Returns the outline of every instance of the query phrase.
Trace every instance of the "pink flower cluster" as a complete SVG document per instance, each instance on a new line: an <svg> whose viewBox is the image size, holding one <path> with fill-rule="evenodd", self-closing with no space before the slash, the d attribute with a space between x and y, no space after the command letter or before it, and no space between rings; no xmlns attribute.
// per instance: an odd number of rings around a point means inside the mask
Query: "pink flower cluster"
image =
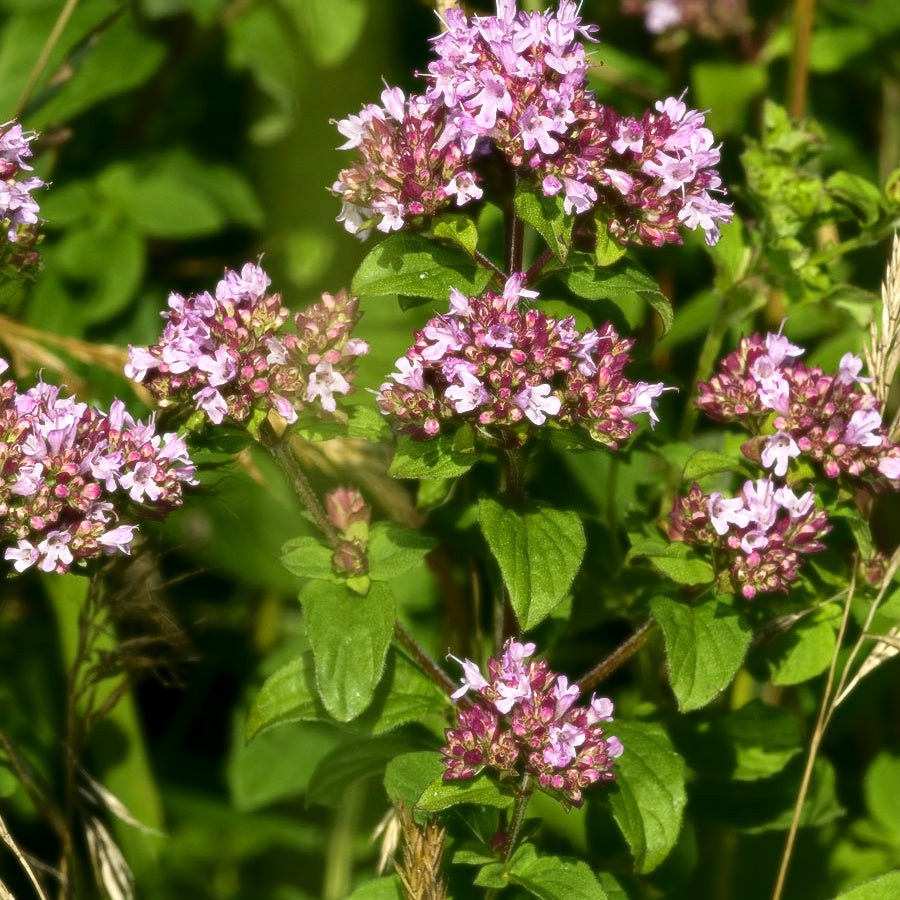
<svg viewBox="0 0 900 900"><path fill-rule="evenodd" d="M711 550L720 578L720 589L728 591L740 592L745 599L753 599L757 593L787 592L788 584L796 580L804 556L825 549L822 539L831 529L826 512L816 508L812 490L798 497L789 487L776 485L770 477L746 482L739 496L728 498L717 492L708 495L695 483L687 496L676 498L670 521L669 538Z"/></svg>
<svg viewBox="0 0 900 900"><path fill-rule="evenodd" d="M383 108L370 103L361 112L335 124L348 141L338 149L359 149L356 161L341 172L331 190L343 199L342 211L338 218L349 232L365 238L375 220L379 231L387 232L400 229L410 219L434 214L454 200L460 206L482 195L469 158L461 151L457 126L448 122L447 109L421 96L406 98L400 88L388 88L381 95Z"/></svg>
<svg viewBox="0 0 900 900"><path fill-rule="evenodd" d="M426 95L405 100L396 88L381 95L386 108L372 106L336 125L360 153L354 166L343 171L332 189L344 200L340 220L352 232L365 232L374 223L382 232L399 229L456 201L459 206L482 195L477 170L479 162L494 149L523 178L530 178L548 196L563 195L565 211L571 215L595 209L618 241L655 245L682 240L678 227L702 228L710 245L719 239L719 224L731 220L731 208L711 195L723 190L716 170L720 153L701 113L689 110L680 99L668 98L639 119L625 118L598 103L587 87L587 51L578 36L591 40L596 26L582 25L573 0L560 0L558 12L518 12L514 0L497 0L497 16L475 16L471 20L458 8L445 13L446 30L432 41L438 58L429 64Z"/></svg>
<svg viewBox="0 0 900 900"><path fill-rule="evenodd" d="M383 412L395 416L402 430L423 441L438 435L442 422L469 421L483 429L516 428L519 440L524 441L531 426L540 426L550 419L562 425L577 425L586 429L593 439L614 448L638 428L632 417L649 412L652 422L657 421L653 402L666 388L661 384L633 383L623 375L633 341L620 339L610 324L580 335L572 317L558 320L537 309L523 307L521 300L538 296L523 287L521 274L510 277L501 295L489 291L480 297L467 297L453 290L448 314L437 316L416 333L414 346L396 362L397 370L381 388L378 404Z"/></svg>
<svg viewBox="0 0 900 900"><path fill-rule="evenodd" d="M114 400L108 415L71 398L61 397L58 387L41 382L21 395L11 379L0 384L0 540L17 540L16 546L7 547L4 555L19 573L34 565L46 572L66 572L75 561L120 552L128 554L136 525L119 524L121 508L137 505L145 514L161 514L181 505L183 484L193 484L193 471L184 442L174 433L157 435L152 419L148 424L133 420L120 400ZM0 359L0 375L8 369L7 363Z"/></svg>
<svg viewBox="0 0 900 900"><path fill-rule="evenodd" d="M351 393L355 357L368 351L368 344L349 335L359 317L356 300L342 291L336 295L324 294L320 302L295 315L293 332L283 328L289 316L279 294L268 294L270 279L260 266L247 262L239 273L229 270L216 286L215 297L207 292L185 298L173 292L168 299L169 311L162 314L168 321L159 343L148 347L131 347L125 374L136 381L144 382L163 406L189 398L216 425L227 416L243 422L255 407L275 409L287 422L297 421L297 411L313 403L330 413L336 411L336 396Z"/></svg>
<svg viewBox="0 0 900 900"><path fill-rule="evenodd" d="M673 29L682 27L711 38L718 38L732 34L744 34L749 30L751 23L748 16L746 0L622 0L621 7L625 14L643 16L646 29L653 34L662 34Z"/></svg>
<svg viewBox="0 0 900 900"><path fill-rule="evenodd" d="M614 736L604 736L603 723L612 721L613 705L609 699L592 696L588 707L575 706L580 691L563 676L550 671L546 661L528 661L536 649L534 644L507 640L501 657L489 659L487 679L471 660L459 661L464 671L461 688L451 696L455 701L471 689L477 695L472 706L457 710L458 728L445 730L446 746L442 748L445 766L444 781L471 778L486 767L496 770L502 779L520 778L525 772L535 777L541 789L576 807L583 806L582 790L594 783L614 781L613 761L623 753L622 743Z"/></svg>
<svg viewBox="0 0 900 900"><path fill-rule="evenodd" d="M37 135L33 132L25 132L19 123L12 121L0 126L0 218L7 232L9 242L17 242L21 230L26 231L39 221L39 205L31 195L32 191L46 185L39 177L31 177L18 180L23 171L31 171L32 167L25 162L33 156L30 143Z"/></svg>
<svg viewBox="0 0 900 900"><path fill-rule="evenodd" d="M861 377L862 360L850 353L843 355L837 373L827 375L819 367L809 367L798 359L804 352L780 333L743 337L737 349L722 360L718 370L708 383L700 383L697 405L707 416L721 422L738 421L758 437L744 451L757 454L763 466L781 478L787 473L791 460L802 455L817 463L830 479L845 473L881 484L900 481L900 447L889 440L882 423L880 401L864 388L869 379Z"/></svg>

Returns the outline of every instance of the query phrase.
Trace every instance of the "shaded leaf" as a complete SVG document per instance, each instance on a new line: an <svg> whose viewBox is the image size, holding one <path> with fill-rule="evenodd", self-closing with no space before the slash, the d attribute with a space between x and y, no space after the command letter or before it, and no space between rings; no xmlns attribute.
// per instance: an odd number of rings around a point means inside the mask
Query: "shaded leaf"
<svg viewBox="0 0 900 900"><path fill-rule="evenodd" d="M371 526L369 532L369 543L367 554L370 568L369 575L373 581L386 581L404 574L418 565L429 551L436 545L435 539L416 531L392 522L381 521Z"/></svg>
<svg viewBox="0 0 900 900"><path fill-rule="evenodd" d="M454 438L452 434L442 433L430 441L415 441L408 435L399 435L394 456L389 469L389 474L396 478L416 478L439 479L456 477L468 471L477 459L476 453L462 452L453 449Z"/></svg>
<svg viewBox="0 0 900 900"><path fill-rule="evenodd" d="M609 728L622 742L625 752L616 762L618 791L610 791L609 802L613 815L633 854L637 872L648 873L660 865L675 845L681 829L683 811L686 802L684 761L676 751L664 729L655 723L641 723L617 721Z"/></svg>
<svg viewBox="0 0 900 900"><path fill-rule="evenodd" d="M560 194L551 197L545 196L541 187L528 190L517 189L515 197L515 211L521 219L541 234L550 249L561 263L565 263L571 250L574 216L566 214L564 208L564 196Z"/></svg>
<svg viewBox="0 0 900 900"><path fill-rule="evenodd" d="M588 865L582 861L565 857L546 856L521 859L512 858L508 874L509 881L520 885L533 895L544 900L607 900L607 895Z"/></svg>
<svg viewBox="0 0 900 900"><path fill-rule="evenodd" d="M311 654L305 654L288 662L266 680L253 702L247 719L246 737L248 741L272 727L287 722L327 720L329 717L315 689L313 660Z"/></svg>
<svg viewBox="0 0 900 900"><path fill-rule="evenodd" d="M703 560L698 558L693 550L684 543L679 541L667 542L653 538L635 541L628 553L627 559L638 557L645 557L658 569L677 583L689 585L712 583L716 576L711 566Z"/></svg>
<svg viewBox="0 0 900 900"><path fill-rule="evenodd" d="M445 767L440 754L434 750L423 750L396 755L387 764L384 776L384 787L392 803L403 802L410 807L416 804L429 786L441 777Z"/></svg>

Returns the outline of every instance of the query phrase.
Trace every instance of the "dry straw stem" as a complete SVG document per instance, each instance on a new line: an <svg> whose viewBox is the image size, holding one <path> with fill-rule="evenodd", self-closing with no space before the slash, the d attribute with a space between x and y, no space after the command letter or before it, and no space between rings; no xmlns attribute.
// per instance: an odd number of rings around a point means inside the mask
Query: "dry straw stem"
<svg viewBox="0 0 900 900"><path fill-rule="evenodd" d="M866 360L872 380L872 391L881 402L886 404L900 361L900 240L896 233L882 288L882 312L880 326L873 320L870 326L870 340L865 349ZM896 437L900 418L899 409L888 432L892 440Z"/></svg>
<svg viewBox="0 0 900 900"><path fill-rule="evenodd" d="M447 886L441 875L441 867L446 831L432 818L422 827L418 826L412 813L404 804L398 806L398 815L403 836L403 861L394 865L402 883L406 900L447 900Z"/></svg>
<svg viewBox="0 0 900 900"><path fill-rule="evenodd" d="M868 633L875 615L900 566L900 548L898 548L890 559L878 593L870 608L861 634L857 640L844 667L842 676L835 691L835 698L829 712L829 717L834 710L853 690L862 678L887 660L898 654L897 638L900 633L900 626L895 626L884 636L873 636ZM854 661L860 652L865 641L874 638L877 642L851 680L849 674Z"/></svg>

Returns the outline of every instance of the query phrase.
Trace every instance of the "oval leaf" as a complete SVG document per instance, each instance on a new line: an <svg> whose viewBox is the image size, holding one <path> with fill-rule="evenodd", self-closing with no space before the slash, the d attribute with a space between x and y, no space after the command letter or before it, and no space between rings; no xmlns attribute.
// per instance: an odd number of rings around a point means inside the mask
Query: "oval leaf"
<svg viewBox="0 0 900 900"><path fill-rule="evenodd" d="M507 874L510 881L523 887L533 895L544 900L607 900L607 895L588 865L582 861L564 857L545 856L526 860L522 865L513 865Z"/></svg>
<svg viewBox="0 0 900 900"><path fill-rule="evenodd" d="M415 441L408 435L398 435L396 450L388 472L395 478L412 478L439 479L456 477L468 471L477 459L476 454L454 450L454 436L450 434L440 434L430 441Z"/></svg>
<svg viewBox="0 0 900 900"><path fill-rule="evenodd" d="M383 673L385 656L391 639L396 612L396 602L390 589L385 583L373 583L367 595L361 597L345 586L317 579L309 582L300 593L300 600L305 613L307 632L314 653L316 680L324 706L339 721L347 722L355 718L368 707Z"/></svg>
<svg viewBox="0 0 900 900"><path fill-rule="evenodd" d="M454 288L467 295L479 294L486 286L492 275L490 271L474 263L463 250L442 244L418 234L398 233L389 236L374 248L363 260L352 281L351 292L359 296L385 295L398 294L446 301Z"/></svg>
<svg viewBox="0 0 900 900"><path fill-rule="evenodd" d="M556 273L576 296L591 300L609 299L614 302L629 295L638 294L660 315L663 336L669 331L675 318L670 302L660 290L655 280L645 271L630 259L624 258L609 266L597 267L589 254L572 254L572 264Z"/></svg>
<svg viewBox="0 0 900 900"><path fill-rule="evenodd" d="M616 764L618 791L609 793L609 802L614 817L634 856L637 872L650 872L662 863L677 841L681 826L686 797L685 790L685 765L662 727L653 723L628 723L618 720L610 730L620 738L625 749Z"/></svg>
<svg viewBox="0 0 900 900"><path fill-rule="evenodd" d="M292 660L278 670L266 680L254 700L249 713L246 726L246 737L248 741L270 728L287 722L328 720L328 716L315 690L312 658L309 653Z"/></svg>
<svg viewBox="0 0 900 900"><path fill-rule="evenodd" d="M513 804L514 800L511 790L502 787L482 773L471 780L444 781L442 777L438 777L426 787L416 804L416 808L423 811L438 811L462 803L508 808Z"/></svg>
<svg viewBox="0 0 900 900"><path fill-rule="evenodd" d="M519 622L523 629L531 629L549 615L565 596L581 564L586 547L584 531L577 513L541 507L522 512L507 508L487 497L479 503L479 516L482 530L492 553L497 560Z"/></svg>
<svg viewBox="0 0 900 900"><path fill-rule="evenodd" d="M649 603L654 617L661 626L665 642L669 680L681 710L686 712L704 706L728 686L741 665L752 636L751 631L732 608L715 600L709 600L695 606L666 597L657 597Z"/></svg>

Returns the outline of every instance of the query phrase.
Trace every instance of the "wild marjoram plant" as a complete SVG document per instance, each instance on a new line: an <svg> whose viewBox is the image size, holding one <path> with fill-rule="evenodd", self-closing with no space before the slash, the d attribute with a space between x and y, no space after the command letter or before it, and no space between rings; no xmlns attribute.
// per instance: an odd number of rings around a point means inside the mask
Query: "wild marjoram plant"
<svg viewBox="0 0 900 900"><path fill-rule="evenodd" d="M882 239L899 220L896 201L847 177L825 182L797 167L797 181L829 197L804 219L783 178L807 155L809 131L767 106L762 140L746 152L748 205L761 208L749 227L737 221L719 173L720 144L684 94L662 98L641 114L623 114L599 101L588 85L596 26L583 23L574 0L544 12L518 10L514 0L497 0L495 15L471 15L445 2L420 95L386 86L380 102L335 123L353 157L332 184L345 230L363 239L384 235L364 259L350 285L292 315L259 260L225 272L212 291L170 295L159 340L130 348L126 372L181 429L162 434L114 400L107 415L42 380L22 393L11 379L0 384L0 535L11 570L92 575L65 717L70 757L116 700L97 699L96 684L127 669L121 658L98 651L111 610L97 558L131 554L140 517L162 517L189 499L201 468L188 453L217 443L216 433L239 428L273 457L311 519L283 549L281 564L299 578L306 650L266 679L247 716L248 741L284 723L319 722L342 740L310 779L320 798L376 774L386 792L385 861L403 838L394 876L379 873L348 895L356 900L534 896L546 900L667 897L666 880L696 859L718 885L737 842L780 830L788 835L779 870L765 874L780 898L801 826L827 826L840 815L834 766L819 752L832 714L867 674L898 652L898 550L881 549L868 524L880 496L900 488L899 425L882 420L900 357L900 244L884 282L882 323L871 327L867 366L851 345L819 361L791 338L793 317L834 289L841 252L806 246L805 233L866 206L846 250ZM684 240L716 265L718 306L688 391L675 365L653 376L649 343L679 322L668 299L638 262ZM60 897L75 897L80 841L72 837L77 796L88 795L105 814L88 814L84 828L98 883L109 897L133 897L131 871L101 819L128 813L70 761L63 812L48 804L62 849L50 872ZM378 492L306 471L308 442L338 438L391 446L390 477L419 490L404 525L388 517ZM19 180L33 136L11 122L0 129L6 269L34 273L40 179ZM372 348L357 335L360 299L399 294L403 310L437 302L377 391L356 391L359 365ZM712 11L657 1L623 3L657 33L698 21L711 33L744 29L744 4L716 3ZM405 605L410 577L423 575L437 600L440 635ZM898 872L877 878L843 896L857 900L891 896ZM45 881L0 821L0 834L42 897ZM804 766L801 712L822 700ZM0 749L24 784L27 768L0 729ZM680 442L664 413L685 403ZM752 330L751 314L763 308L768 327ZM450 676L431 650L454 662Z"/></svg>

